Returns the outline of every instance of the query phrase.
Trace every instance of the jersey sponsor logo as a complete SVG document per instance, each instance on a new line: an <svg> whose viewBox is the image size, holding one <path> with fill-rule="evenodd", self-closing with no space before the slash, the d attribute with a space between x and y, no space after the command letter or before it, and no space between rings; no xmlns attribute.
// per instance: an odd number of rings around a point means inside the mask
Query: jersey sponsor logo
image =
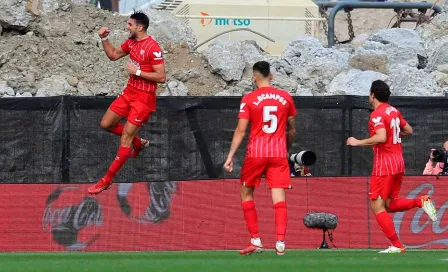
<svg viewBox="0 0 448 272"><path fill-rule="evenodd" d="M158 52L153 52L154 56L155 56L154 60L162 60L163 59L162 54L162 52L160 51Z"/></svg>
<svg viewBox="0 0 448 272"><path fill-rule="evenodd" d="M240 106L240 112L245 112L244 108L246 104L247 103L241 103Z"/></svg>
<svg viewBox="0 0 448 272"><path fill-rule="evenodd" d="M372 118L372 122L374 123L374 127L375 126L383 124L381 122L382 117L375 117L377 118Z"/></svg>

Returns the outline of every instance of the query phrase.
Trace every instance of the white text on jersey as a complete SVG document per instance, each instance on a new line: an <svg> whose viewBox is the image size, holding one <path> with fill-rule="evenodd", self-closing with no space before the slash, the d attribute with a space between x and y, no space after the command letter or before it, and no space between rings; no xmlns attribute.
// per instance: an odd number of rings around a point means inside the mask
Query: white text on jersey
<svg viewBox="0 0 448 272"><path fill-rule="evenodd" d="M277 100L281 103L283 104L281 105L286 105L287 103L286 99L280 95L270 93L272 94L262 94L257 97L258 99L258 101L252 103L255 104L257 106L264 100L270 99Z"/></svg>
<svg viewBox="0 0 448 272"><path fill-rule="evenodd" d="M396 108L394 107L388 107L386 110L386 114L389 115L391 114L389 113L393 112L391 111L398 112Z"/></svg>

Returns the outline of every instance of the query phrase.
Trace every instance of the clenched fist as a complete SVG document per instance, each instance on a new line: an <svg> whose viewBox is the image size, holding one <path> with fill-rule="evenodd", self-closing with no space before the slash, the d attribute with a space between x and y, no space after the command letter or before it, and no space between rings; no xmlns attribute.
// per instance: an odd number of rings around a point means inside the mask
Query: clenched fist
<svg viewBox="0 0 448 272"><path fill-rule="evenodd" d="M101 27L98 32L98 34L100 38L104 38L108 36L110 32L110 29L107 27Z"/></svg>

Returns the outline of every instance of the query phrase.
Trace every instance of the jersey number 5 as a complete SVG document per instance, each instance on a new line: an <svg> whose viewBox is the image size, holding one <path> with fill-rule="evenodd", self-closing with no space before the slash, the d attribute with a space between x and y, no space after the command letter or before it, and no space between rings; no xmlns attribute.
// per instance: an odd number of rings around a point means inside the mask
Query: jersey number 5
<svg viewBox="0 0 448 272"><path fill-rule="evenodd" d="M393 144L401 143L400 132L401 131L400 126L400 119L397 117L392 119L390 125L393 131Z"/></svg>
<svg viewBox="0 0 448 272"><path fill-rule="evenodd" d="M263 122L269 122L270 120L270 125L264 125L263 127L263 131L268 134L272 134L273 133L277 130L278 120L276 115L272 113L274 113L277 112L278 108L277 106L264 106L263 109Z"/></svg>

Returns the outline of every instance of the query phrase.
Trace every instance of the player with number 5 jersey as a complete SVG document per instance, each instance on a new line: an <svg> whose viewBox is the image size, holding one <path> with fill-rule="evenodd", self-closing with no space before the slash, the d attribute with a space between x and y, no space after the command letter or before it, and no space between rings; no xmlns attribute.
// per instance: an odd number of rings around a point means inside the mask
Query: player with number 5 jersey
<svg viewBox="0 0 448 272"><path fill-rule="evenodd" d="M370 92L369 102L374 109L369 118L368 126L370 138L361 140L351 137L347 139L347 145L354 146L373 146L373 169L371 174L369 196L372 203L372 208L377 222L384 233L392 244L385 250L379 252L382 253L402 253L406 249L397 236L392 219L388 212L392 213L404 211L414 208L423 208L432 221L437 221L436 210L432 201L429 196L425 195L415 199L398 198L403 176L405 171L405 164L403 156L402 143L401 137L413 134L413 129L403 117L399 110L389 104L388 101L391 93L387 84L381 80L373 81Z"/></svg>
<svg viewBox="0 0 448 272"><path fill-rule="evenodd" d="M271 191L274 208L277 239L276 248L277 255L285 255L285 239L287 220L287 214L285 198L285 189L291 188L290 171L288 161L288 146L292 143L295 133L295 121L296 109L292 97L285 91L271 87L270 82L273 76L270 72L270 64L261 60L253 65L253 78L257 89L243 97L240 105L239 120L232 141L231 148L224 167L228 172L233 172L233 157L244 137L250 122L250 133L245 157L241 172L241 187L240 192L245 221L251 237L251 241L247 247L239 252L243 255L262 252L263 248L258 229L258 222L253 195L255 188L259 185L264 175Z"/></svg>

